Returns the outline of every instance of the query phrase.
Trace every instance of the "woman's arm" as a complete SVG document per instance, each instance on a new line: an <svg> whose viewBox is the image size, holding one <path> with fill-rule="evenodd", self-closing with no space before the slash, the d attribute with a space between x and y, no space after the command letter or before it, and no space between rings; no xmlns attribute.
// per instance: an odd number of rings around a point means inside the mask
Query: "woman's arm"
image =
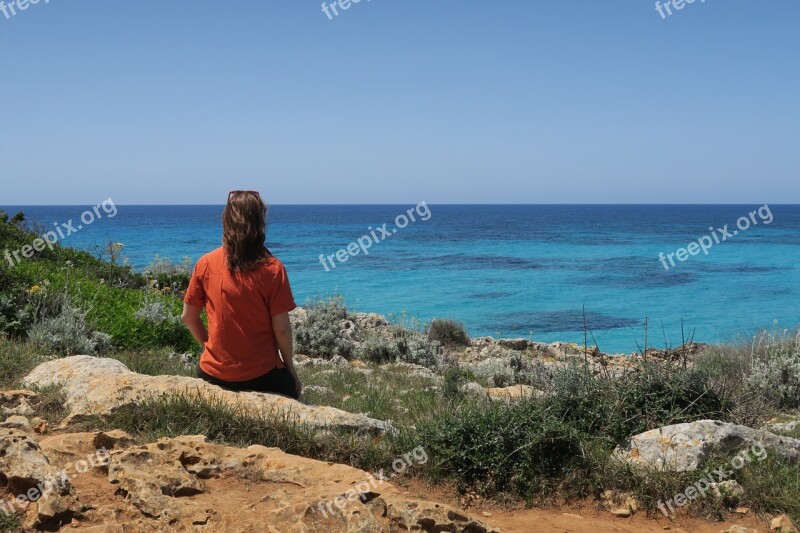
<svg viewBox="0 0 800 533"><path fill-rule="evenodd" d="M272 317L272 324L274 333L283 362L295 381L298 395L302 394L302 385L294 366L293 357L293 343L291 322L288 313L282 313Z"/></svg>
<svg viewBox="0 0 800 533"><path fill-rule="evenodd" d="M208 332L200 317L202 311L201 307L193 306L185 302L181 319L188 328L196 340L202 345L203 347L208 340Z"/></svg>

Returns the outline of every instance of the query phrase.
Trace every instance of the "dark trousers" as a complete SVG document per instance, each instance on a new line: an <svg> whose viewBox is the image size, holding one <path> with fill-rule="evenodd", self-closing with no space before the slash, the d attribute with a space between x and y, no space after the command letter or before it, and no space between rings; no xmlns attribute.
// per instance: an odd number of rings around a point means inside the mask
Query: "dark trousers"
<svg viewBox="0 0 800 533"><path fill-rule="evenodd" d="M210 383L229 390L238 391L251 391L267 393L279 394L296 399L300 396L297 394L295 381L289 371L285 368L276 368L264 375L251 380L240 382L229 382L214 377L207 374L198 366L196 372L198 377Z"/></svg>

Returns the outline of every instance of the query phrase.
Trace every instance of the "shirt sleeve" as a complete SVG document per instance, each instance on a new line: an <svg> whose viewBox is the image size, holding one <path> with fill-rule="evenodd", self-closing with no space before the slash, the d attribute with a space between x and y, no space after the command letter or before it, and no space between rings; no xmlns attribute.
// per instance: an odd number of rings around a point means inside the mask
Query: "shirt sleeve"
<svg viewBox="0 0 800 533"><path fill-rule="evenodd" d="M283 264L279 264L277 274L270 285L268 292L267 298L270 314L274 316L291 311L297 307L294 300L287 273Z"/></svg>
<svg viewBox="0 0 800 533"><path fill-rule="evenodd" d="M205 289L203 285L203 275L204 269L202 265L203 259L198 261L190 278L189 285L184 298L184 302L195 307L205 307L207 299Z"/></svg>

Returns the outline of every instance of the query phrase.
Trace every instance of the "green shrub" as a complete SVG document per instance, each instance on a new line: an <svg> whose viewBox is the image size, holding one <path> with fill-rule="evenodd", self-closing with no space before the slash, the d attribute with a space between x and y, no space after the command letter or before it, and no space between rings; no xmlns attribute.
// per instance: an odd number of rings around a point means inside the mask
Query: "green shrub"
<svg viewBox="0 0 800 533"><path fill-rule="evenodd" d="M150 318L160 318L152 315L146 317L136 313L147 307L148 302L159 301L158 307L163 311L163 318L178 316L182 307L181 299L173 295L157 295L137 289L109 287L107 284L83 283L78 286L72 285L77 298L91 308L88 317L99 329L112 335L115 347L126 349L149 349L168 347L175 351L184 352L195 352L199 347L188 329L179 320L173 319L154 321Z"/></svg>
<svg viewBox="0 0 800 533"><path fill-rule="evenodd" d="M110 345L111 337L107 334L91 330L86 323L86 313L78 308L73 306L69 301L65 301L58 316L45 317L32 326L29 332L29 340L34 344L56 354L67 355L105 353Z"/></svg>
<svg viewBox="0 0 800 533"><path fill-rule="evenodd" d="M540 360L532 359L521 353L516 352L504 357L493 357L472 365L476 378L492 387L506 387L514 385L528 385L540 389L547 388L553 379L552 372Z"/></svg>
<svg viewBox="0 0 800 533"><path fill-rule="evenodd" d="M175 324L181 323L181 317L172 310L167 300L156 293L152 293L147 295L140 305L139 309L134 314L134 318L156 325L164 323Z"/></svg>
<svg viewBox="0 0 800 533"><path fill-rule="evenodd" d="M472 487L484 494L508 493L525 498L535 494L552 494L562 479L576 469L585 471L589 468L581 447L585 435L549 414L537 400L528 400L513 405L497 404L479 408L471 406L453 411L419 426L420 441L424 443L432 460L429 464L431 477L454 480L462 491Z"/></svg>
<svg viewBox="0 0 800 533"><path fill-rule="evenodd" d="M745 381L753 391L767 398L779 409L791 409L800 407L800 331L794 333L784 332L780 334L773 334L765 332L757 335L752 344L752 359L750 371L745 377Z"/></svg>
<svg viewBox="0 0 800 533"><path fill-rule="evenodd" d="M349 360L353 355L354 345L351 340L343 338L342 331L347 328L348 322L352 322L352 317L348 311L341 296L324 299L317 299L308 302L305 309L307 313L305 320L293 327L294 344L295 352L317 357L330 359L337 355Z"/></svg>
<svg viewBox="0 0 800 533"><path fill-rule="evenodd" d="M437 342L446 347L460 346L465 347L470 345L470 338L463 324L454 320L448 319L433 319L427 329L428 339L433 342Z"/></svg>
<svg viewBox="0 0 800 533"><path fill-rule="evenodd" d="M33 344L10 339L0 335L0 390L7 390L19 388L19 383L23 377L44 361L46 361L40 350L36 348Z"/></svg>
<svg viewBox="0 0 800 533"><path fill-rule="evenodd" d="M14 533L22 531L22 523L20 519L16 514L12 514L0 513L0 532L5 532Z"/></svg>
<svg viewBox="0 0 800 533"><path fill-rule="evenodd" d="M361 359L379 364L394 362L404 362L423 365L430 368L437 364L439 349L439 344L428 340L427 336L420 332L401 326L393 326L387 334L375 333L368 335L355 354Z"/></svg>
<svg viewBox="0 0 800 533"><path fill-rule="evenodd" d="M475 375L471 370L454 366L450 366L444 371L443 378L442 393L445 398L451 399L461 396L461 387L467 383L475 380Z"/></svg>
<svg viewBox="0 0 800 533"><path fill-rule="evenodd" d="M755 335L752 339L711 347L697 358L694 366L709 374L714 390L731 406L739 423L756 426L762 423L774 413L800 407L800 331L769 332L763 331Z"/></svg>
<svg viewBox="0 0 800 533"><path fill-rule="evenodd" d="M192 272L192 266L190 257L184 257L181 263L175 263L170 259L157 254L154 259L143 271L143 275L149 279L153 279L156 288L169 288L173 291L184 291L188 286L190 276Z"/></svg>
<svg viewBox="0 0 800 533"><path fill-rule="evenodd" d="M554 416L569 422L582 431L590 434L607 436L613 444L619 444L631 436L657 427L702 419L730 420L730 413L724 402L710 386L708 377L703 371L675 369L661 362L642 363L632 371L616 378L612 378L596 375L578 362L555 374L553 388L544 401Z"/></svg>
<svg viewBox="0 0 800 533"><path fill-rule="evenodd" d="M34 316L30 309L19 294L12 295L6 294L0 294L0 333L4 333L16 337L24 336L30 328L33 322Z"/></svg>

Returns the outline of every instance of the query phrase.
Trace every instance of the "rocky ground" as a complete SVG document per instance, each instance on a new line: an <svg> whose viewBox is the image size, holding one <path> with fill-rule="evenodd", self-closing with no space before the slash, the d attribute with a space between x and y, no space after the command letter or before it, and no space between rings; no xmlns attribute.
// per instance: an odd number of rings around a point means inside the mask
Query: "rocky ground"
<svg viewBox="0 0 800 533"><path fill-rule="evenodd" d="M6 421L0 425L0 497L6 508L20 511L25 528L41 530L70 529L101 532L188 531L274 532L357 531L652 531L669 527L677 531L728 531L738 533L761 530L754 517L743 517L734 524L701 524L693 520L655 521L637 516L633 522L619 522L635 513L639 504L628 494L606 493L601 515L596 510L519 510L511 513L501 509L473 514L474 502L437 503L426 497L419 498L370 473L347 466L306 459L261 446L234 448L209 443L205 436L187 436L137 445L132 437L119 430L73 433L69 427L85 416L106 415L123 406L133 404L149 393L188 393L217 398L245 409L268 410L312 427L339 426L364 435L379 435L390 427L377 420L326 407L316 407L269 395L233 394L191 378L172 376L151 377L132 373L116 360L79 356L45 362L25 378L24 384L43 387L57 380L64 384L66 416L60 427L50 428L45 421L35 418L38 394L28 390L2 392L0 402ZM645 466L683 471L698 468L713 451L760 444L790 461L800 457L800 441L768 432L709 420L657 429L632 438L628 446L618 449L618 457L636 467ZM520 387L510 387L506 393L488 393L513 401ZM31 494L31 504L24 506L10 501L22 494ZM789 521L775 531L796 531ZM47 493L42 497L35 492L37 487ZM679 524L690 524L692 529L680 529Z"/></svg>
<svg viewBox="0 0 800 533"><path fill-rule="evenodd" d="M406 531L410 530L486 532L494 530L464 512L443 504L411 498L389 483L377 481L368 473L347 466L316 461L286 454L277 449L257 446L241 449L209 444L204 436L189 436L138 446L122 431L59 434L52 436L36 435L31 428L0 428L0 466L8 486L0 495L8 508L12 498L54 479L52 490L23 511L25 527L52 530L67 526L70 530L102 532L199 531L251 532L380 531Z"/></svg>
<svg viewBox="0 0 800 533"><path fill-rule="evenodd" d="M408 363L370 364L337 356L324 359L297 355L297 363L306 386L307 404L274 395L230 392L188 376L138 374L117 359L83 356L47 359L21 380L24 389L0 391L0 471L0 521L6 512L18 515L21 526L27 530L119 532L162 531L299 532L446 531L474 533L494 531L590 532L664 531L748 533L767 530L797 532L787 516L757 516L740 507L729 522L709 523L689 518L679 510L671 519L640 512L641 506L633 493L606 491L599 501L578 502L555 509L526 509L469 496L456 499L453 487L428 487L412 476L382 480L373 472L287 454L279 449L259 446L240 448L215 444L202 435L143 440L111 427L103 431L85 431L87 421L105 420L154 396L173 396L222 403L237 412L258 414L302 427L324 439L330 430L377 441L395 432L397 421L385 415L401 413L397 397L417 393L420 409L442 399L446 369L456 368L473 379L458 384L461 393L480 402L516 402L526 397L546 394L544 384L554 369L578 362L595 372L615 377L628 372L643 358L655 358L688 366L705 347L694 343L674 350L648 350L647 354L611 355L575 344L483 337L471 339L468 346L441 351L442 365L429 367ZM786 462L800 461L800 440L780 435L795 430L800 420L783 420L758 429L711 419L657 428L632 437L614 452L615 459L635 469L681 473L702 469L709 458L743 449L764 450ZM359 314L341 325L341 338L356 345L366 334L392 336L392 325L381 315ZM45 391L59 389L60 420L40 419ZM710 483L709 497L727 498L741 489L732 482ZM385 398L363 399L364 391L353 386L359 379L384 392ZM293 315L296 325L304 320L303 309ZM187 374L195 362L186 357Z"/></svg>

